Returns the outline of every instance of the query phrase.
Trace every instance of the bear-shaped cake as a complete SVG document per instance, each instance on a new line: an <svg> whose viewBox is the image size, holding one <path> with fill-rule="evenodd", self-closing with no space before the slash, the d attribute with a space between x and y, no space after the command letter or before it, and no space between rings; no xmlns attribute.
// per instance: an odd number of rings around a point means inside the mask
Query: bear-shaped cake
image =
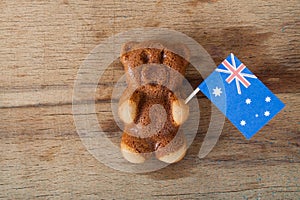
<svg viewBox="0 0 300 200"><path fill-rule="evenodd" d="M188 60L189 52L185 45L178 44L172 45L154 41L147 41L145 42L129 42L123 45L121 53L120 60L123 65L126 75L127 88L120 99L119 103L118 112L120 118L125 124L121 142L121 150L125 159L132 163L142 163L154 154L158 160L168 163L173 163L182 159L187 151L185 135L178 127L184 123L188 116L189 112L189 107L185 104L179 89L183 80L182 78L185 74L186 68L189 64Z"/></svg>

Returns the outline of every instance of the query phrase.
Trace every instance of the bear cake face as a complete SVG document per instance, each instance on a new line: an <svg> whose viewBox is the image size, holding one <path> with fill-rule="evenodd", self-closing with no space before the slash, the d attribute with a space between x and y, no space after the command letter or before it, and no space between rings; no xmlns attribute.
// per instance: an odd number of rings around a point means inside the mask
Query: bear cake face
<svg viewBox="0 0 300 200"><path fill-rule="evenodd" d="M188 61L172 51L164 45L158 42L150 41L140 43L132 42L126 43L123 47L120 59L126 73L127 88L121 98L119 104L118 113L125 126L121 142L121 150L124 158L133 163L142 163L154 153L158 160L168 163L173 163L182 159L186 152L186 140L183 132L179 131L179 127L187 119L189 112L189 107L185 105L178 89L182 83L182 77L185 73L185 70L188 65ZM183 45L175 45L176 51L178 51L186 57L188 57L188 51Z"/></svg>

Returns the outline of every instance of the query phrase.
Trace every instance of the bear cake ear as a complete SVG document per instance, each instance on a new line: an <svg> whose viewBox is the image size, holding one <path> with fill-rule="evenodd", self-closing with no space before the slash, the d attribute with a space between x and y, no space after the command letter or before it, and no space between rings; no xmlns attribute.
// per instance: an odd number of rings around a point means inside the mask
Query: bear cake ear
<svg viewBox="0 0 300 200"><path fill-rule="evenodd" d="M180 54L185 60L189 61L190 59L190 55L191 57L190 52L190 51L187 46L181 43L176 46L180 46L180 48L181 54Z"/></svg>
<svg viewBox="0 0 300 200"><path fill-rule="evenodd" d="M123 45L121 49L121 56L126 53L133 49L133 47L137 45L139 43L132 41L130 42L128 42Z"/></svg>
<svg viewBox="0 0 300 200"><path fill-rule="evenodd" d="M190 59L190 51L186 45L181 43L174 43L176 44L171 44L167 45L166 49L170 51L178 56L182 57L182 58L188 62Z"/></svg>

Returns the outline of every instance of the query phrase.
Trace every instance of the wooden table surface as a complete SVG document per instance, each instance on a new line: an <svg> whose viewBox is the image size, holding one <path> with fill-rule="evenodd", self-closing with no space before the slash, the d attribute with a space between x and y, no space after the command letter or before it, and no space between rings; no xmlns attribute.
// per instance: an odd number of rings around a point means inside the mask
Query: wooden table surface
<svg viewBox="0 0 300 200"><path fill-rule="evenodd" d="M300 199L300 85L299 81L300 57L300 0L256 0L250 1L234 0L184 0L130 1L108 0L100 1L66 0L42 1L21 0L11 1L1 0L0 5L0 138L0 199L53 199L100 199L193 199ZM108 37L127 30L143 27L163 27L182 32L196 40L210 53L216 64L220 63L230 52L234 52L287 106L251 140L246 141L233 125L227 120L218 143L207 157L200 160L197 156L207 128L208 116L201 116L202 125L184 160L155 172L140 174L125 173L110 168L98 161L88 152L77 134L72 115L72 95L74 82L78 70L83 61L92 49ZM109 86L99 84L97 100L98 107L107 104L107 95L102 94ZM198 96L204 106L210 104L205 97ZM107 115L108 127L112 121L108 119L112 115ZM193 82L194 87L198 82Z"/></svg>

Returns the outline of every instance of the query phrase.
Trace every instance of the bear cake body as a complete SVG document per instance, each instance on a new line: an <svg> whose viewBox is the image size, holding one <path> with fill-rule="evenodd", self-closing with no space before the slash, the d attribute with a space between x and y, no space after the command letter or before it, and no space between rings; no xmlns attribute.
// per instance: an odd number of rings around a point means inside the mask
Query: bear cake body
<svg viewBox="0 0 300 200"><path fill-rule="evenodd" d="M158 160L168 163L173 163L182 159L186 152L186 140L183 132L178 128L188 118L189 109L181 97L179 88L182 83L186 68L189 64L187 60L170 50L172 48L176 48L184 57L188 57L188 52L186 47L182 45L178 45L170 47L155 41L149 41L140 43L132 42L127 43L123 46L120 59L126 73L127 88L121 98L119 104L118 112L121 119L125 124L124 132L122 136L121 145L121 150L124 158L133 163L142 163L154 153Z"/></svg>

